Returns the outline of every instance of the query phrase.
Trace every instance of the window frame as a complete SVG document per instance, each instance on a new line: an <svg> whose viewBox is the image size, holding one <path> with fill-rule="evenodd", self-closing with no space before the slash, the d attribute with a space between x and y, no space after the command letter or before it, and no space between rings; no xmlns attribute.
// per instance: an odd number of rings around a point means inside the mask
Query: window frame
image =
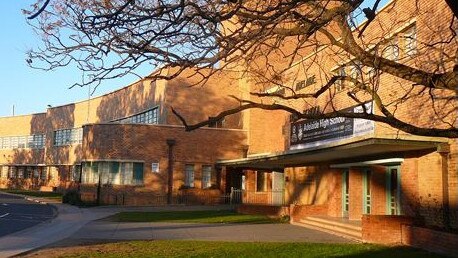
<svg viewBox="0 0 458 258"><path fill-rule="evenodd" d="M185 164L184 171L184 185L185 187L194 188L195 186L195 165L193 164ZM192 170L187 169L189 168L192 168Z"/></svg>
<svg viewBox="0 0 458 258"><path fill-rule="evenodd" d="M202 165L202 180L201 178L202 184L202 189L206 189L211 188L212 184L212 178L213 166L211 165ZM207 174L209 175L206 175Z"/></svg>

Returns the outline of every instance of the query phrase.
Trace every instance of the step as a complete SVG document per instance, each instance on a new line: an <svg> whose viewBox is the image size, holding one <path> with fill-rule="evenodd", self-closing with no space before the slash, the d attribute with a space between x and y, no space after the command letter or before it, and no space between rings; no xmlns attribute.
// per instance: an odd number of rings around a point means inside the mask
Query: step
<svg viewBox="0 0 458 258"><path fill-rule="evenodd" d="M357 242L362 242L362 238L361 234L356 235L356 234L350 235L352 234L344 233L316 226L311 225L307 223L297 222L291 222L292 225L300 226L303 227L319 231L324 232L338 236Z"/></svg>
<svg viewBox="0 0 458 258"><path fill-rule="evenodd" d="M354 241L361 242L362 240L362 228L355 225L351 225L340 222L313 217L307 217L302 219L298 222L293 222L292 224L328 233L340 236Z"/></svg>
<svg viewBox="0 0 458 258"><path fill-rule="evenodd" d="M350 230L361 231L362 229L362 227L357 225L346 223L329 219L322 218L318 217L310 217L310 216L302 219L300 220L305 220L312 221L325 224L328 225L345 228Z"/></svg>

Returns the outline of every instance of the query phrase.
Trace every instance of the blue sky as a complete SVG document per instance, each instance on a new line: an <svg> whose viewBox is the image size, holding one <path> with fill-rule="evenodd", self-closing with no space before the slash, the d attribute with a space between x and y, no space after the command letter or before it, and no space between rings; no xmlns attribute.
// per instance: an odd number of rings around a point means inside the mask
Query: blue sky
<svg viewBox="0 0 458 258"><path fill-rule="evenodd" d="M72 84L81 80L81 73L75 68L66 68L53 71L42 71L34 69L28 67L25 61L26 57L26 51L39 45L39 39L35 34L30 26L28 26L21 10L30 7L28 6L36 0L2 0L0 3L0 29L2 34L0 41L0 116L8 116L12 115L12 106L15 106L15 115L43 112L46 110L47 105L57 106L68 103L87 99L88 95L88 88L76 88L68 89ZM93 96L97 96L122 87L137 80L136 77L132 77L113 80L105 83L98 87Z"/></svg>
<svg viewBox="0 0 458 258"><path fill-rule="evenodd" d="M69 89L72 84L80 81L82 75L80 71L73 67L62 68L55 71L43 71L30 68L26 65L26 50L39 46L39 39L35 34L30 26L28 26L21 10L28 8L30 4L37 0L2 0L0 3L0 27L2 34L0 41L0 116L8 116L12 115L13 104L15 108L15 115L43 112L46 110L47 105L56 106L86 99L88 98L88 89L76 87ZM122 87L138 79L133 76L106 81L98 87L92 96L98 96ZM379 7L383 7L387 0L383 0ZM366 5L372 4L373 0L365 2Z"/></svg>

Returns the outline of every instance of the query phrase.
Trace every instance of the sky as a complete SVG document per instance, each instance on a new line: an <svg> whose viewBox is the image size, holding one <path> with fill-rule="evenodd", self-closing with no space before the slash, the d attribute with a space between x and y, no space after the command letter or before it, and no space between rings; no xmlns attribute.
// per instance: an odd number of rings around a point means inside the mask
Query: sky
<svg viewBox="0 0 458 258"><path fill-rule="evenodd" d="M38 37L26 22L26 18L22 13L21 9L26 9L37 0L0 0L0 30L2 34L0 40L0 117L13 115L13 105L15 115L21 115L41 112L45 112L48 105L54 106L53 107L87 99L88 97L88 88L84 88L76 87L69 89L72 84L81 81L82 73L73 67L67 67L58 69L54 71L46 71L38 70L28 67L25 61L27 50L38 47L40 42ZM102 83L94 92L92 97L101 95L123 87L137 80L137 77L131 76L129 77L119 78ZM383 0L379 7L383 7L387 0ZM370 5L372 1L366 1L365 5Z"/></svg>
<svg viewBox="0 0 458 258"><path fill-rule="evenodd" d="M14 104L15 115L45 112L48 105L57 106L77 101L88 99L88 88L83 88L77 87L70 89L69 88L73 83L81 81L81 72L74 68L66 68L53 71L44 71L38 70L28 67L25 60L27 50L39 46L39 39L30 26L26 24L26 19L21 10L26 9L36 0L0 0L0 31L1 31L0 44L0 117L12 115ZM92 96L98 96L122 87L136 81L137 77L133 77L113 80L104 83L97 88Z"/></svg>

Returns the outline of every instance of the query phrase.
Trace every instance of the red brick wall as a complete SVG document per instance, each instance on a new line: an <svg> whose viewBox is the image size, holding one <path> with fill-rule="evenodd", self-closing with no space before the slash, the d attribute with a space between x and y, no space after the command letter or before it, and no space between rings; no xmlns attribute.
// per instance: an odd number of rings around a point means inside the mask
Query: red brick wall
<svg viewBox="0 0 458 258"><path fill-rule="evenodd" d="M458 257L458 234L454 234L443 232L437 231L430 229L418 227L407 225L402 225L402 242L403 244L423 249L430 251Z"/></svg>
<svg viewBox="0 0 458 258"><path fill-rule="evenodd" d="M238 73L227 71L217 73L205 80L201 75L195 73L191 68L183 72L176 78L166 82L163 99L163 113L164 119L162 123L172 125L183 125L178 118L171 110L172 107L182 115L186 120L188 124L198 123L216 115L223 111L240 106L240 102L228 96L232 95L240 98L241 93L238 87ZM226 117L222 127L226 128L242 129L243 125L241 112L227 117ZM198 71L205 74L208 70L204 70Z"/></svg>
<svg viewBox="0 0 458 258"><path fill-rule="evenodd" d="M349 178L349 219L352 220L360 220L362 215L362 184L363 186L362 179L362 175L360 170L358 169L350 169Z"/></svg>
<svg viewBox="0 0 458 258"><path fill-rule="evenodd" d="M289 207L285 206L277 206L257 205L241 205L236 208L237 213L247 214L258 215L266 215L270 217L275 217L279 218L280 217L287 216L290 214L289 209Z"/></svg>
<svg viewBox="0 0 458 258"><path fill-rule="evenodd" d="M418 176L418 158L414 157L410 157L405 159L401 166L400 171L401 169L400 175L402 195L401 202L401 208L404 215L415 216L418 212L419 207L418 202L418 181L419 183Z"/></svg>
<svg viewBox="0 0 458 258"><path fill-rule="evenodd" d="M334 217L341 217L342 215L342 170L340 169L333 169L332 171L332 175L333 177L329 188L328 189L329 193L328 210L328 215Z"/></svg>
<svg viewBox="0 0 458 258"><path fill-rule="evenodd" d="M144 162L144 179L145 189L158 192L164 192L167 184L168 158L168 152L167 139L176 139L176 144L173 148L174 164L174 189L180 188L184 183L184 168L186 164L194 164L195 178L195 187L200 189L201 165L213 165L218 159L229 159L242 158L243 148L246 144L246 135L244 131L240 130L217 129L205 128L186 133L183 127L154 125L131 125L109 124L86 125L84 130L83 151L83 160L132 160ZM151 173L151 162L159 162L160 173ZM216 178L215 169L213 169L213 178Z"/></svg>
<svg viewBox="0 0 458 258"><path fill-rule="evenodd" d="M302 218L309 216L326 216L327 214L328 206L326 205L290 205L290 211L291 221L298 221Z"/></svg>
<svg viewBox="0 0 458 258"><path fill-rule="evenodd" d="M145 190L144 188L132 186L102 186L100 194L100 204L107 205L147 206L150 205L156 206L165 205L167 204L167 195L168 194ZM221 196L221 191L218 189L186 189L186 190L173 191L172 204L197 205L213 205L224 204L224 200ZM81 200L88 203L95 203L97 199L97 185L85 185L81 187Z"/></svg>
<svg viewBox="0 0 458 258"><path fill-rule="evenodd" d="M362 215L362 237L363 241L371 243L386 244L402 244L402 236L401 234L403 225L409 225L413 224L414 220L412 217L405 216L385 215Z"/></svg>

